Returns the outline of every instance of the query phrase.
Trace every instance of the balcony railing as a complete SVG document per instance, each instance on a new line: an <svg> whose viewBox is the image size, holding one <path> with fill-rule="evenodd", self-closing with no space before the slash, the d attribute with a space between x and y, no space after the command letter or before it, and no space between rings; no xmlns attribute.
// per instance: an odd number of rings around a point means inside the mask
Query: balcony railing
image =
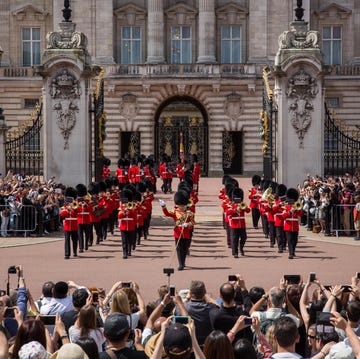
<svg viewBox="0 0 360 359"><path fill-rule="evenodd" d="M33 77L34 75L34 71L32 67L14 67L8 66L10 67L0 67L0 77Z"/></svg>
<svg viewBox="0 0 360 359"><path fill-rule="evenodd" d="M358 65L336 65L338 66L334 66L331 72L331 75L344 76L360 76L360 66Z"/></svg>

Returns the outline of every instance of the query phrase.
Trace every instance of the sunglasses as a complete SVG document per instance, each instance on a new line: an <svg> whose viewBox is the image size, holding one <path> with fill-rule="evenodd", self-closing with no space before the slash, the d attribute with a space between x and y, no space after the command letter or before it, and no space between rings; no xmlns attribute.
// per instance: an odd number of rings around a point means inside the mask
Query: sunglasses
<svg viewBox="0 0 360 359"><path fill-rule="evenodd" d="M313 335L308 334L307 337L311 339L316 339L316 337L317 336Z"/></svg>

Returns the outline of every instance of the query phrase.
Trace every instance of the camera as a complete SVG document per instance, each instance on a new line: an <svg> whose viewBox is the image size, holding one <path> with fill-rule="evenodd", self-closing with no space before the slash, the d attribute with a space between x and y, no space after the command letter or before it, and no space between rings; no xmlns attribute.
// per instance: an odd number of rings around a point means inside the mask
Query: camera
<svg viewBox="0 0 360 359"><path fill-rule="evenodd" d="M42 321L44 325L55 325L55 321L56 317L55 315L42 315L40 316L39 317L41 321Z"/></svg>
<svg viewBox="0 0 360 359"><path fill-rule="evenodd" d="M93 291L91 292L92 294L92 303L98 303L99 299L99 292L97 291Z"/></svg>
<svg viewBox="0 0 360 359"><path fill-rule="evenodd" d="M16 267L14 264L13 266L9 266L8 270L8 274L15 274L17 273L16 268Z"/></svg>
<svg viewBox="0 0 360 359"><path fill-rule="evenodd" d="M170 286L169 290L170 294L170 297L175 297L175 286Z"/></svg>
<svg viewBox="0 0 360 359"><path fill-rule="evenodd" d="M173 319L173 323L187 324L191 323L190 322L190 317L188 316L175 316Z"/></svg>
<svg viewBox="0 0 360 359"><path fill-rule="evenodd" d="M131 284L130 282L122 282L122 287L125 288L130 288Z"/></svg>
<svg viewBox="0 0 360 359"><path fill-rule="evenodd" d="M314 281L316 278L316 274L313 272L311 272L309 278L310 282L314 282Z"/></svg>
<svg viewBox="0 0 360 359"><path fill-rule="evenodd" d="M174 268L163 268L163 273L169 275L174 273Z"/></svg>
<svg viewBox="0 0 360 359"><path fill-rule="evenodd" d="M229 283L230 282L235 281L237 281L237 279L236 275L229 275L228 278Z"/></svg>
<svg viewBox="0 0 360 359"><path fill-rule="evenodd" d="M246 317L244 321L244 324L247 325L252 325L252 322L253 318L251 317Z"/></svg>
<svg viewBox="0 0 360 359"><path fill-rule="evenodd" d="M284 275L284 280L287 281L288 284L299 284L301 276L299 275Z"/></svg>

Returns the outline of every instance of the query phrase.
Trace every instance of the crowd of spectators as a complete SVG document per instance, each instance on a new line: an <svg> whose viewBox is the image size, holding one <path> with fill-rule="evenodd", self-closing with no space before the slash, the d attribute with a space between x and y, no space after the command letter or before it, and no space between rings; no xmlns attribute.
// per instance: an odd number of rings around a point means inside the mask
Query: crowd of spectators
<svg viewBox="0 0 360 359"><path fill-rule="evenodd" d="M0 178L0 219L1 237L25 235L23 236L44 236L60 229L59 211L64 202L64 185L55 181L55 177L51 177L48 181L41 181L38 176L24 176L14 173L11 169L6 176Z"/></svg>
<svg viewBox="0 0 360 359"><path fill-rule="evenodd" d="M18 273L18 287L0 295L0 359L14 358L103 359L111 358L132 359L160 358L179 359L235 359L286 358L345 359L360 358L360 291L358 275L351 277L347 285L324 286L317 276L282 278L271 288L252 287L248 289L243 277L238 274L230 281L220 284L218 297L212 298L207 294L205 282L193 279L188 288L176 291L172 296L166 284L158 289L158 297L146 304L142 296L139 284L132 282L116 282L109 291L91 286L80 285L72 281L47 282L43 284L41 298L35 300L25 282L23 268L19 265L9 269Z"/></svg>
<svg viewBox="0 0 360 359"><path fill-rule="evenodd" d="M326 236L350 236L355 235L354 217L353 213L356 205L360 200L360 172L355 172L354 175L347 174L339 177L331 176L327 176L323 178L319 176L312 176L308 175L304 182L298 186L298 188L303 206L304 215L302 218L302 224L306 226L308 230L318 233L322 233Z"/></svg>

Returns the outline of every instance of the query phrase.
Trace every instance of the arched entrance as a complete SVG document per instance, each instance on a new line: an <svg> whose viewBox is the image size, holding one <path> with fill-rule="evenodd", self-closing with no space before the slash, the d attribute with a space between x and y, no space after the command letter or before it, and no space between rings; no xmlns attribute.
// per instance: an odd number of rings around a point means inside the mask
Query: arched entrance
<svg viewBox="0 0 360 359"><path fill-rule="evenodd" d="M169 99L161 104L155 115L155 152L156 158L160 160L164 154L171 157L173 163L176 164L180 155L180 144L183 143L184 149L184 159L191 165L191 156L196 154L202 170L202 175L207 175L208 171L208 119L207 114L204 108L199 102L192 98L187 96L177 96Z"/></svg>

